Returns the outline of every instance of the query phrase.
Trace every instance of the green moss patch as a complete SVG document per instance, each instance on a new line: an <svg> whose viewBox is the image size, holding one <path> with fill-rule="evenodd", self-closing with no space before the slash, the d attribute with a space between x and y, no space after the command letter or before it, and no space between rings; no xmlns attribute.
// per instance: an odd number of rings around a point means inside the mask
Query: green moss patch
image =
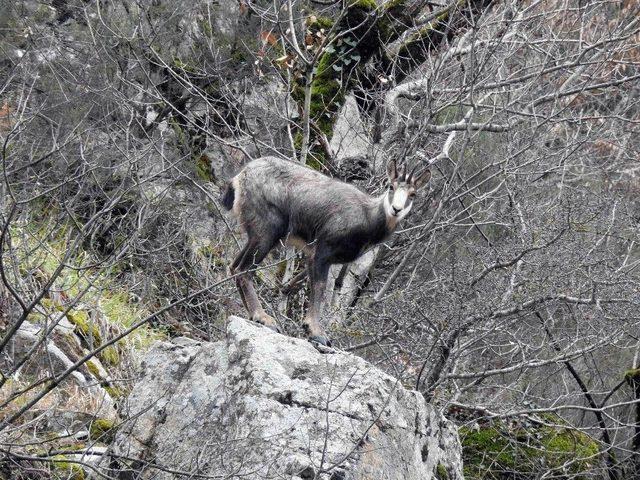
<svg viewBox="0 0 640 480"><path fill-rule="evenodd" d="M494 421L476 428L460 427L459 432L462 443L465 479L470 480L478 479L497 480L538 478L543 474L553 471L553 479L572 479L576 480L589 478L588 474L599 461L599 447L595 440L583 432L567 427L558 427L532 423L523 424L516 426L499 421ZM559 418L555 423L562 423Z"/></svg>
<svg viewBox="0 0 640 480"><path fill-rule="evenodd" d="M111 398L115 400L125 397L127 394L127 390L118 386L108 385L104 385L103 387L104 389Z"/></svg>
<svg viewBox="0 0 640 480"><path fill-rule="evenodd" d="M89 429L90 437L92 441L99 441L103 443L112 443L116 430L114 421L108 419L102 418L96 418L91 424Z"/></svg>
<svg viewBox="0 0 640 480"><path fill-rule="evenodd" d="M209 182L214 181L214 177L213 172L211 166L211 162L207 155L203 154L198 157L196 161L196 172L199 178L205 181Z"/></svg>
<svg viewBox="0 0 640 480"><path fill-rule="evenodd" d="M66 316L69 321L76 326L78 334L83 338L89 347L98 347L102 343L100 331L97 325L93 322L91 320L88 312L80 310L69 310Z"/></svg>
<svg viewBox="0 0 640 480"><path fill-rule="evenodd" d="M70 462L68 460L64 455L59 455L52 458L51 478L58 480L85 480L86 476L84 471L80 465L76 463Z"/></svg>
<svg viewBox="0 0 640 480"><path fill-rule="evenodd" d="M120 363L121 359L120 358L120 354L118 350L114 345L109 345L111 346L106 347L103 351L99 353L99 356L103 362L110 366L116 366Z"/></svg>
<svg viewBox="0 0 640 480"><path fill-rule="evenodd" d="M100 379L101 375L100 376L100 371L98 367L94 361L90 359L85 364L85 365L89 371L96 379Z"/></svg>
<svg viewBox="0 0 640 480"><path fill-rule="evenodd" d="M640 383L640 368L635 368L637 369L631 369L626 371L624 377L624 378L628 383L637 382L635 383Z"/></svg>
<svg viewBox="0 0 640 480"><path fill-rule="evenodd" d="M436 468L435 475L437 480L449 480L449 476L448 472L446 468L443 464L439 463Z"/></svg>
<svg viewBox="0 0 640 480"><path fill-rule="evenodd" d="M324 29L326 33L333 27L335 23L333 19L325 16L320 16L312 15L307 18L307 26L312 33L316 33Z"/></svg>
<svg viewBox="0 0 640 480"><path fill-rule="evenodd" d="M76 326L78 334L83 340L88 348L93 349L101 346L103 342L100 330L96 324L91 321L89 314L85 311L71 310L66 314L69 321ZM106 365L115 366L120 363L120 354L116 345L110 345L100 352L98 356ZM94 376L99 377L95 373Z"/></svg>
<svg viewBox="0 0 640 480"><path fill-rule="evenodd" d="M318 62L310 87L310 118L329 140L331 138L336 117L344 103L346 96L356 78L355 71L363 65L379 49L380 41L377 29L377 5L375 0L351 0L344 15L335 27L332 21L323 17L310 16L307 22L311 32L323 29L327 31L333 28L336 36L325 49ZM299 105L304 105L304 79L302 77L292 93ZM321 168L323 161L319 158L315 158L315 168ZM309 158L317 157L322 154L320 149L316 149Z"/></svg>

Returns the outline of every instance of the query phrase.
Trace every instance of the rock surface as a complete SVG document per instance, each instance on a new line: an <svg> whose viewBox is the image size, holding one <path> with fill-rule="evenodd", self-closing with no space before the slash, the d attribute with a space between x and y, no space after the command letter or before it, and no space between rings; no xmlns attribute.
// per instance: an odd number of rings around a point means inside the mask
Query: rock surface
<svg viewBox="0 0 640 480"><path fill-rule="evenodd" d="M142 478L173 478L177 472L234 478L345 479L371 479L424 480L441 478L462 479L461 449L455 428L428 404L418 392L406 390L398 381L356 356L341 352L321 354L307 341L281 335L236 317L230 317L226 342L200 343L186 339L160 344L149 353L143 363L143 371L125 406L126 419L115 441L113 452L115 458L127 458L125 468L142 471Z"/></svg>
<svg viewBox="0 0 640 480"><path fill-rule="evenodd" d="M335 155L338 164L345 158L366 155L370 152L370 148L371 140L362 120L355 97L350 94L346 99L334 126L333 133L330 144L331 148Z"/></svg>

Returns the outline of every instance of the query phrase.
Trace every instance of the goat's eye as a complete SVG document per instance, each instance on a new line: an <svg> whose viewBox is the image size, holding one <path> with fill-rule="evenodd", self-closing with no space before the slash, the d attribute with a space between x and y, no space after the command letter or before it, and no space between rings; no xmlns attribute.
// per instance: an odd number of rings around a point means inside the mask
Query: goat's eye
<svg viewBox="0 0 640 480"><path fill-rule="evenodd" d="M415 193L410 193L409 196L409 198L413 199L416 195Z"/></svg>

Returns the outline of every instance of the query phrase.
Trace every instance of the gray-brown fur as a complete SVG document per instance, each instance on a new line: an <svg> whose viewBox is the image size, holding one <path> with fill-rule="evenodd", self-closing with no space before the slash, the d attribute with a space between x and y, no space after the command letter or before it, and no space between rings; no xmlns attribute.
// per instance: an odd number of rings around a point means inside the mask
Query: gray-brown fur
<svg viewBox="0 0 640 480"><path fill-rule="evenodd" d="M258 265L275 245L282 240L305 250L308 258L307 271L311 280L310 306L304 322L311 339L324 344L329 343L319 323L328 270L331 264L352 262L370 246L379 243L394 231L398 222L409 211L415 190L427 181L430 175L428 171L414 176L405 172L398 175L394 162L390 162L388 170L391 183L390 191L379 198L374 198L351 185L332 179L304 166L274 157L265 157L250 162L231 182L222 199L223 205L234 212L248 237L247 244L232 264L232 272L245 272ZM236 277L241 297L253 320L275 328L275 321L263 311L248 272Z"/></svg>

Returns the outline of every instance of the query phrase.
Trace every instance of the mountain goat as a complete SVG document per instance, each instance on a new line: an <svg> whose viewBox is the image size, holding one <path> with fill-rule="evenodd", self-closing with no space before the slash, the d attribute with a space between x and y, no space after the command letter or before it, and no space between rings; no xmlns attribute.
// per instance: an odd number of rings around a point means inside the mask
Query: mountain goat
<svg viewBox="0 0 640 480"><path fill-rule="evenodd" d="M267 255L272 248L281 240L305 251L308 260L307 269L310 280L310 299L308 311L304 319L304 326L310 341L331 345L319 322L329 268L332 264L352 262L368 248L381 242L395 231L398 224L410 211L417 190L429 181L431 174L428 168L417 173L415 168L408 174L405 167L398 173L395 161L388 162L387 169L390 185L385 194L375 199L354 186L328 177L305 166L275 157L263 157L250 162L233 178L220 198L223 206L234 214L248 237L247 242L231 266L232 273L237 274L236 281L241 298L252 320L277 330L275 320L265 312L261 305L253 285L251 272Z"/></svg>

